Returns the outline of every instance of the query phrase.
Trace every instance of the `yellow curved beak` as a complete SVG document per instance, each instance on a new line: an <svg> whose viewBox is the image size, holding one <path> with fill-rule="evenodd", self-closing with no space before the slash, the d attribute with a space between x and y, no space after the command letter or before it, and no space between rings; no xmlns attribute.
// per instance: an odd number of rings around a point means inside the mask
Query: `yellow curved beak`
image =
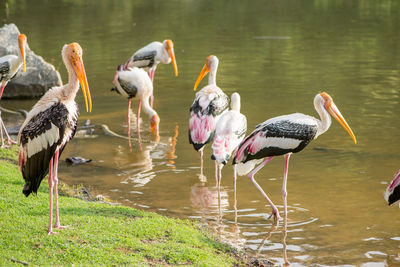
<svg viewBox="0 0 400 267"><path fill-rule="evenodd" d="M80 83L84 96L86 106L86 110L87 112L91 112L92 108L91 96L90 91L88 85L87 79L83 62L81 57L77 57L74 61L72 65Z"/></svg>
<svg viewBox="0 0 400 267"><path fill-rule="evenodd" d="M330 106L327 109L330 114L342 125L342 127L346 130L353 140L355 144L357 143L356 138L353 132L342 115L339 110L333 102L334 101L332 101Z"/></svg>
<svg viewBox="0 0 400 267"><path fill-rule="evenodd" d="M21 54L23 63L23 68L24 72L26 72L26 68L25 53L25 45L27 38L25 34L20 34L18 38L18 41Z"/></svg>
<svg viewBox="0 0 400 267"><path fill-rule="evenodd" d="M173 47L169 47L167 50L170 58L171 58L171 60L174 70L175 76L178 76L178 69L175 57L174 49Z"/></svg>
<svg viewBox="0 0 400 267"><path fill-rule="evenodd" d="M195 83L194 87L194 91L196 91L197 88L202 79L207 75L210 70L208 66L208 61L203 67Z"/></svg>

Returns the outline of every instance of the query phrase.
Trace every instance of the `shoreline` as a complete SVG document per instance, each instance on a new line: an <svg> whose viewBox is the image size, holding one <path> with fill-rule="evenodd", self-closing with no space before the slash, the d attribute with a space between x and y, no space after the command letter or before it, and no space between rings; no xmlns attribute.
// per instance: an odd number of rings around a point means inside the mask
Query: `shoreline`
<svg viewBox="0 0 400 267"><path fill-rule="evenodd" d="M274 266L270 261L252 257L219 240L217 236L200 226L196 221L178 219L117 204L105 198L99 198L91 196L87 189L81 186L69 186L64 183L60 183L60 221L72 227L61 230L55 235L48 236L46 232L48 221L48 186L45 178L40 186L37 196L30 196L26 198L21 192L24 183L17 165L18 146L14 145L11 149L0 149L0 215L4 220L0 223L0 227L3 237L0 241L1 247L6 249L0 250L0 265L20 264L47 265L69 265L73 264L86 265L175 265L230 266Z"/></svg>

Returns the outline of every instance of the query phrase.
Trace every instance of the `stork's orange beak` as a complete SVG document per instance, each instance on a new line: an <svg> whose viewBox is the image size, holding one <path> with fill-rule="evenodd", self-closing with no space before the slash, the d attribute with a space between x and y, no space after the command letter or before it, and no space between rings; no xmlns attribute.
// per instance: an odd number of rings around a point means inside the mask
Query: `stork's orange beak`
<svg viewBox="0 0 400 267"><path fill-rule="evenodd" d="M202 79L207 75L210 70L208 62L208 60L205 65L203 67L195 83L194 87L194 91L196 91L197 88Z"/></svg>
<svg viewBox="0 0 400 267"><path fill-rule="evenodd" d="M26 72L26 68L25 53L25 45L27 41L27 38L25 34L20 34L18 38L18 41L21 54L23 63L23 68L24 72Z"/></svg>
<svg viewBox="0 0 400 267"><path fill-rule="evenodd" d="M81 53L77 53L72 55L71 60L72 65L77 76L83 92L85 101L86 107L87 112L91 112L92 108L91 96L90 91L88 85L87 79L83 62ZM70 45L73 51L77 52L82 50L79 44L77 43L70 44Z"/></svg>
<svg viewBox="0 0 400 267"><path fill-rule="evenodd" d="M323 92L321 95L324 99L325 103L325 107L328 112L337 120L348 133L351 137L356 145L356 142L357 144L356 138L353 132L341 113L334 103L332 99L328 94Z"/></svg>
<svg viewBox="0 0 400 267"><path fill-rule="evenodd" d="M167 53L168 51L169 56L171 59L173 65L175 76L178 76L178 69L175 57L174 49L174 45L172 41L173 40L167 40L166 43Z"/></svg>

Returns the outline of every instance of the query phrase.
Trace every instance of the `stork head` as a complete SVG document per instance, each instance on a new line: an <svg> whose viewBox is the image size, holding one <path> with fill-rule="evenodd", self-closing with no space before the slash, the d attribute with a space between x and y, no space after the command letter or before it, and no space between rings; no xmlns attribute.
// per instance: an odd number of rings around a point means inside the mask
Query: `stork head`
<svg viewBox="0 0 400 267"><path fill-rule="evenodd" d="M64 60L65 58L72 66L72 68L76 75L78 79L82 89L84 96L86 107L87 112L91 112L92 108L92 105L90 91L88 85L87 79L83 62L82 57L83 52L81 46L75 42L64 46L62 52Z"/></svg>
<svg viewBox="0 0 400 267"><path fill-rule="evenodd" d="M113 84L116 85L117 85L118 73L121 71L126 69L127 68L123 65L121 64L117 66L117 70L114 76L113 80Z"/></svg>
<svg viewBox="0 0 400 267"><path fill-rule="evenodd" d="M153 134L157 134L158 135L159 126L160 120L159 116L157 114L153 114L155 115L151 116L150 121L150 127L151 131Z"/></svg>
<svg viewBox="0 0 400 267"><path fill-rule="evenodd" d="M330 95L329 95L325 92L323 92L316 96L319 97L322 101L323 107L336 119L349 134L355 143L356 143L356 138L351 129L342 115L339 110L334 103Z"/></svg>
<svg viewBox="0 0 400 267"><path fill-rule="evenodd" d="M390 205L399 200L400 200L400 169L396 174L391 182L386 189L384 196L385 200L389 203L387 204Z"/></svg>
<svg viewBox="0 0 400 267"><path fill-rule="evenodd" d="M167 39L169 40L164 40L163 44L164 44L166 50L167 50L169 57L171 60L173 65L175 76L178 76L178 69L175 57L174 49L174 45L172 41L173 40Z"/></svg>
<svg viewBox="0 0 400 267"><path fill-rule="evenodd" d="M207 57L207 60L200 73L196 81L194 86L194 90L196 90L199 84L204 77L209 73L212 68L217 68L219 60L218 59L215 55L211 55Z"/></svg>
<svg viewBox="0 0 400 267"><path fill-rule="evenodd" d="M27 38L25 34L20 34L18 37L18 41L20 52L22 57L23 65L23 69L25 73L26 71L25 50L25 46L27 42Z"/></svg>

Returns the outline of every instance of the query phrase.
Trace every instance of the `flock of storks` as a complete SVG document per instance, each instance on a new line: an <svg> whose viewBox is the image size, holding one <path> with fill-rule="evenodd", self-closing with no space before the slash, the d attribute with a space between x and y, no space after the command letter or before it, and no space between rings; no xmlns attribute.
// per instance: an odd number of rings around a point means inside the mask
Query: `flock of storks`
<svg viewBox="0 0 400 267"><path fill-rule="evenodd" d="M200 154L200 176L203 177L203 150L205 145L212 142L213 153L211 157L215 161L216 181L218 188L221 180L221 170L233 154L235 190L237 174L247 175L271 206L275 222L280 219L279 211L254 178L255 174L274 157L283 155L285 159L282 193L284 206L284 218L287 219L287 179L290 154L301 151L314 139L328 130L331 124L331 115L340 123L356 144L356 138L349 126L330 96L324 92L317 94L314 99L314 106L321 119L298 113L280 116L269 119L257 125L253 131L246 137L247 124L246 117L240 113L240 94L232 93L229 107L229 98L216 84L216 75L219 61L216 56L210 54L195 83L194 90L196 90L201 80L209 73L209 84L196 93L194 102L190 108L189 131L189 141ZM32 192L36 193L43 178L48 174L50 193L50 210L48 234L54 234L53 229L53 193L55 198L55 219L54 228L60 229L65 227L60 224L58 206L58 165L59 157L69 140L73 138L77 128L78 110L75 98L80 86L83 90L87 113L92 110L91 98L82 57L82 47L77 43L71 43L62 47L62 58L68 72L68 83L62 86L49 89L30 111L20 129L17 139L20 145L19 166L25 181L23 192L27 197ZM128 134L130 138L130 127L131 98L139 99L137 115L137 133L140 138L139 120L141 108L149 116L151 132L158 137L160 119L153 107L153 82L155 69L159 63L168 64L172 62L175 74L179 75L175 58L173 42L169 39L162 42L153 42L137 51L125 63L118 66L113 82L115 86L114 90L128 99ZM28 39L21 33L18 37L19 50L18 56L8 55L0 58L0 74L1 79L0 98L8 81L13 78L21 67L25 70L25 45ZM385 198L390 205L400 199L400 170L386 189ZM15 142L9 136L0 116L1 148L6 148L3 136L3 130L9 145Z"/></svg>

